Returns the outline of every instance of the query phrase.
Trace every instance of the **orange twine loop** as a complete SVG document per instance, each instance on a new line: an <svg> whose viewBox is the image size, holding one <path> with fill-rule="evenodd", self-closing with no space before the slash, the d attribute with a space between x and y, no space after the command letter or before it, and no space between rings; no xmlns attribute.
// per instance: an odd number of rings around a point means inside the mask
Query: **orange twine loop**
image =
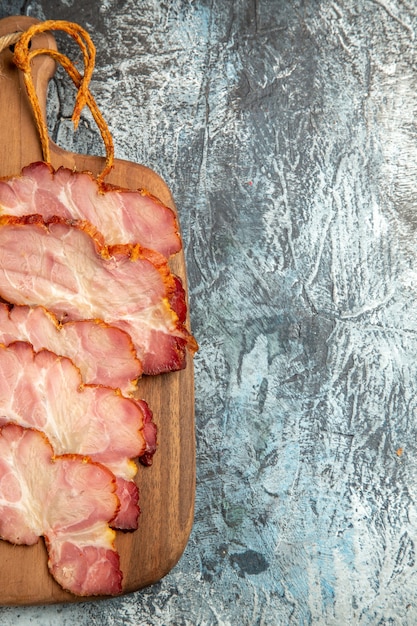
<svg viewBox="0 0 417 626"><path fill-rule="evenodd" d="M32 77L31 64L32 59L41 55L49 55L65 69L78 90L72 116L72 120L75 129L77 129L82 109L87 105L100 131L105 146L106 154L105 165L97 180L102 181L112 168L114 161L114 148L112 136L104 119L89 89L89 85L93 73L95 60L95 47L87 31L75 23L59 20L49 20L30 27L27 31L23 32L15 44L14 53L14 62L23 73L25 84L34 115L40 137L43 157L46 162L50 164L50 155L48 129L42 114ZM53 49L41 48L30 50L29 45L31 40L36 34L51 30L60 30L70 35L76 42L82 51L84 66L84 72L82 76L67 56Z"/></svg>

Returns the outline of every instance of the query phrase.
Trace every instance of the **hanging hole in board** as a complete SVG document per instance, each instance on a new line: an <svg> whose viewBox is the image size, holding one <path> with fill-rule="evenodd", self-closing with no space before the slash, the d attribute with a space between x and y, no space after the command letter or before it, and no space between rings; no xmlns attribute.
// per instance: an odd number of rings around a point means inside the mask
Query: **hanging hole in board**
<svg viewBox="0 0 417 626"><path fill-rule="evenodd" d="M9 49L13 54L15 49L15 44L11 44L9 47ZM28 44L28 49L31 49L32 45L32 43L30 40Z"/></svg>

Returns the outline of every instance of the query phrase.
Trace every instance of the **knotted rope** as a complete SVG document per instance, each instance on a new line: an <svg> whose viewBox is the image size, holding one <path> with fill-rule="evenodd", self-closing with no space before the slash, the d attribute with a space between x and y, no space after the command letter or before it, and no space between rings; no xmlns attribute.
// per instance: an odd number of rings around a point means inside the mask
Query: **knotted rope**
<svg viewBox="0 0 417 626"><path fill-rule="evenodd" d="M51 160L50 155L48 130L43 116L32 78L31 63L32 59L41 55L49 55L66 70L78 90L72 116L72 121L76 130L84 105L89 108L102 136L106 152L105 166L98 177L99 182L103 180L113 166L114 160L114 148L112 136L95 100L89 90L89 86L94 69L95 59L95 47L88 33L80 26L70 22L58 20L49 20L31 26L27 31L11 33L0 37L0 53L7 47L14 45L14 55L13 59L16 65L23 73L25 85L32 108L40 138L43 158L49 164ZM52 30L60 30L67 33L76 41L82 52L84 67L83 76L76 68L70 59L65 55L53 49L44 48L30 49L31 40L35 35Z"/></svg>
<svg viewBox="0 0 417 626"><path fill-rule="evenodd" d="M19 39L23 31L19 31L17 32L11 33L0 37L0 53L5 49L10 46L11 46L16 43Z"/></svg>

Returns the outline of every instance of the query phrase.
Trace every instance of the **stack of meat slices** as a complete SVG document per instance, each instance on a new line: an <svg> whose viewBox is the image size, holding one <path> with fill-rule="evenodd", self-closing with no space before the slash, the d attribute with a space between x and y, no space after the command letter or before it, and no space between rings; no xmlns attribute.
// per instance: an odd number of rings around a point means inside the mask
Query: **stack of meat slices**
<svg viewBox="0 0 417 626"><path fill-rule="evenodd" d="M4 301L0 308L0 537L15 543L32 544L44 535L50 572L65 589L79 595L118 594L122 589L122 575L114 545L114 529L136 530L139 512L135 459L149 466L156 448L156 430L149 405L131 395L141 374L153 375L185 368L187 350L193 353L198 346L185 326L186 302L181 280L170 272L168 258L182 248L174 212L148 193L99 185L89 173L77 173L61 167L57 172L44 163L34 163L24 169L20 175L0 182L0 296Z"/></svg>

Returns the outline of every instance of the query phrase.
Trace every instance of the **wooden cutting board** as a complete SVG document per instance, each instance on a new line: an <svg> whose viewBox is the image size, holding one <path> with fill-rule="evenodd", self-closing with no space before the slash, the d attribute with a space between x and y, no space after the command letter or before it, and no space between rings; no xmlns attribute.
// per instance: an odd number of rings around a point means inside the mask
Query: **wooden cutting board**
<svg viewBox="0 0 417 626"><path fill-rule="evenodd" d="M138 395L147 401L153 412L158 429L158 447L152 467L139 467L137 482L139 486L141 512L139 528L136 532L117 532L116 546L120 554L122 571L124 575L123 592L127 593L138 590L159 580L175 565L185 548L192 526L194 506L195 476L194 388L192 358L188 357L186 370L142 379L139 384ZM12 52L7 49L0 54L0 176L17 175L23 166L42 159L40 143L21 75L12 62ZM40 604L76 601L80 599L62 590L48 573L46 550L42 540L34 547L14 546L0 540L0 605ZM114 169L105 181L130 189L145 188L175 210L172 196L166 184L155 172L143 166L116 159ZM51 143L51 162L54 167L64 166L99 173L103 169L104 158L70 153ZM47 84L55 71L55 64L47 55L34 59L33 74L36 88L44 113L46 109ZM0 36L27 28L38 20L20 16L0 20ZM32 48L44 47L56 49L56 41L50 33L37 35L32 41ZM171 261L172 270L186 283L184 255L180 253ZM117 111L107 111L103 116L117 115Z"/></svg>

